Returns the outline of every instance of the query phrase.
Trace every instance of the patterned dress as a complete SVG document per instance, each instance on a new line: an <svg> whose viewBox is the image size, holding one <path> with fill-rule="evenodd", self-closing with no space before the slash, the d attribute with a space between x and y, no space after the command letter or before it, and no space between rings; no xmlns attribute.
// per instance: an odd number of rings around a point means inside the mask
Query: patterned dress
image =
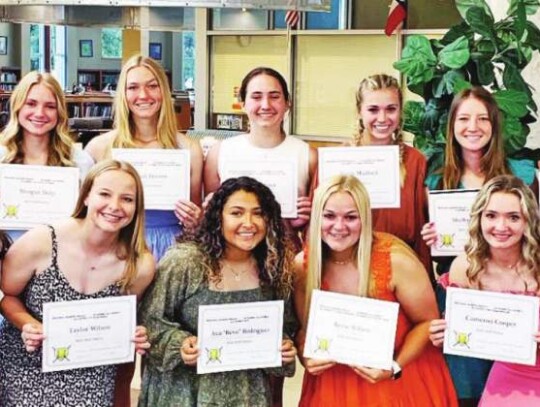
<svg viewBox="0 0 540 407"><path fill-rule="evenodd" d="M113 365L46 373L41 373L41 350L29 353L25 350L20 331L5 319L0 326L0 406L7 407L37 406L42 407L105 407L112 406L113 401L116 367ZM50 266L42 272L33 276L23 293L22 298L28 311L38 320L42 320L42 307L44 303L108 297L120 295L120 285L113 284L96 293L89 295L82 294L71 287L67 279L58 267L57 254L57 241L54 229L51 226L52 250Z"/></svg>
<svg viewBox="0 0 540 407"><path fill-rule="evenodd" d="M277 299L271 289L259 288L241 291L221 292L210 290L204 276L203 255L195 244L185 243L171 248L165 255L159 266L156 280L153 285L147 292L141 307L142 311L141 322L148 330L151 347L144 370L139 407L267 407L271 405L270 376L293 376L295 367L294 363L278 368L256 369L198 375L195 367L186 366L181 359L180 348L183 340L188 336L197 335L198 313L199 305L263 301ZM297 325L290 302L285 302L284 337L292 336Z"/></svg>

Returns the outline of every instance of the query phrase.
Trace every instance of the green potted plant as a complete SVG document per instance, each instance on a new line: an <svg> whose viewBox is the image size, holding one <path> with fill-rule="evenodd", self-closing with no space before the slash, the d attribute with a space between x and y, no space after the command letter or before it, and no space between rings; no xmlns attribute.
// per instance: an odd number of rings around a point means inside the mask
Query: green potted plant
<svg viewBox="0 0 540 407"><path fill-rule="evenodd" d="M442 39L432 39L419 35L409 37L403 50L401 59L393 64L405 76L408 89L422 97L425 102L409 101L404 106L404 129L415 134L415 145L426 153L429 159L430 170L442 166L447 116L453 95L463 89L475 85L486 86L492 91L503 115L505 146L508 155L516 155L524 148L529 130L529 124L536 120L537 107L533 100L530 86L523 79L521 72L530 61L534 51L540 50L540 29L526 17L535 14L540 6L540 0L510 0L506 17L496 22L486 0L456 0L456 6L463 19L461 23L452 27Z"/></svg>

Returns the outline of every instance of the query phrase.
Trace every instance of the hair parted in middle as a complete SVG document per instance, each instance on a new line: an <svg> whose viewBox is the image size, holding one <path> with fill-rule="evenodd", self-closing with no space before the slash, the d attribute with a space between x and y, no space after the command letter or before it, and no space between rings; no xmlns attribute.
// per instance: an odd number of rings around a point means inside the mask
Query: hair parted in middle
<svg viewBox="0 0 540 407"><path fill-rule="evenodd" d="M327 256L329 248L322 239L322 228L323 212L329 198L334 194L340 192L348 193L353 199L358 211L362 227L360 237L355 249L356 266L359 272L359 279L358 294L367 298L370 294L370 273L371 253L373 238L371 210L369 194L359 179L352 175L336 175L323 182L315 189L308 235L308 252L306 294L306 318L308 317L312 290L321 288L323 267L323 257Z"/></svg>
<svg viewBox="0 0 540 407"><path fill-rule="evenodd" d="M480 86L475 86L471 88L463 90L454 96L448 115L448 119L446 131L445 161L443 167L440 171L442 175L440 188L445 189L455 189L459 187L464 168L464 164L461 147L456 138L454 132L454 126L457 116L457 112L462 103L468 99L475 99L479 101L486 107L491 125L492 129L492 136L488 144L485 148L483 157L481 159L481 169L487 181L498 175L511 174L510 168L507 164L502 133L502 124L501 115L496 102L494 98L489 91Z"/></svg>
<svg viewBox="0 0 540 407"><path fill-rule="evenodd" d="M145 219L144 204L144 196L142 182L137 172L133 166L126 162L109 159L98 162L92 167L84 180L80 189L79 196L72 217L76 219L82 219L86 218L88 210L87 206L85 202L93 187L95 179L104 173L110 171L121 171L131 176L135 182L136 188L136 200L134 217L129 224L119 231L119 246L116 254L119 259L126 260L126 265L123 277L120 282L123 290L127 291L136 277L137 271L137 262L142 254L148 252L148 248L146 244L144 230Z"/></svg>
<svg viewBox="0 0 540 407"><path fill-rule="evenodd" d="M540 223L537 204L534 194L522 180L512 175L501 175L492 178L481 188L472 207L469 225L469 240L465 247L465 251L470 265L467 271L468 280L481 286L479 279L485 268L485 263L490 257L490 247L482 232L481 219L484 211L493 195L497 192L514 195L519 199L522 214L525 220L526 227L521 244L521 253L528 270L540 284L540 270L538 266L540 262Z"/></svg>
<svg viewBox="0 0 540 407"><path fill-rule="evenodd" d="M393 138L394 144L399 146L400 164L400 178L401 186L403 186L406 178L406 169L404 163L404 151L402 127L403 125L403 116L402 112L403 108L403 95L397 79L392 76L385 74L376 74L366 77L361 81L356 94L356 105L358 117L358 130L354 137L354 145L358 146L362 145L363 135L364 137L365 126L360 115L364 99L364 92L391 89L396 91L398 97L400 113L400 122Z"/></svg>
<svg viewBox="0 0 540 407"><path fill-rule="evenodd" d="M137 54L128 59L123 65L118 81L117 91L114 103L114 120L117 133L112 148L132 148L136 147L134 140L135 134L135 124L129 109L126 95L127 85L127 77L130 70L139 67L143 67L149 70L157 81L162 94L162 99L156 133L158 140L164 148L173 149L178 148L176 136L178 132L175 113L169 84L164 70L162 66L152 58Z"/></svg>
<svg viewBox="0 0 540 407"><path fill-rule="evenodd" d="M221 281L220 262L225 253L226 243L223 233L223 210L228 199L237 191L243 191L254 194L257 198L266 227L266 236L252 251L257 263L261 285L273 287L284 299L291 294L293 276L292 265L294 256L291 243L281 218L281 208L270 189L263 184L250 177L241 177L225 180L211 198L205 211L204 216L194 238L204 254L207 279L217 283Z"/></svg>
<svg viewBox="0 0 540 407"><path fill-rule="evenodd" d="M26 102L28 94L33 86L38 85L43 85L49 89L56 99L57 119L56 126L50 131L49 148L47 165L52 166L62 166L71 167L76 165L72 159L73 140L69 133L68 124L68 114L63 90L57 80L49 73L41 73L37 71L32 71L25 75L17 85L14 90L10 98L10 118L5 128L0 135L1 143L6 146L7 151L2 161L5 163L22 164L24 161L24 153L22 148L23 142L23 130L20 125L18 116L21 109Z"/></svg>

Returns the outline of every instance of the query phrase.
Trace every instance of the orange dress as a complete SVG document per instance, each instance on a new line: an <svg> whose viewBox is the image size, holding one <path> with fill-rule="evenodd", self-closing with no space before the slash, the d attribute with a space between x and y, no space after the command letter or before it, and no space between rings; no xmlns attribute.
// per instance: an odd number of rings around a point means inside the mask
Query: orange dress
<svg viewBox="0 0 540 407"><path fill-rule="evenodd" d="M305 372L300 403L300 407L420 407L454 407L458 405L454 387L440 350L429 344L418 358L403 367L401 378L396 380L385 380L375 384L371 384L360 377L349 366L338 364L317 376ZM373 244L371 269L374 282L374 298L397 302L395 295L389 288L391 273L390 251L394 237L383 233L375 233ZM398 354L406 336L412 328L411 323L400 308L398 319L394 354Z"/></svg>

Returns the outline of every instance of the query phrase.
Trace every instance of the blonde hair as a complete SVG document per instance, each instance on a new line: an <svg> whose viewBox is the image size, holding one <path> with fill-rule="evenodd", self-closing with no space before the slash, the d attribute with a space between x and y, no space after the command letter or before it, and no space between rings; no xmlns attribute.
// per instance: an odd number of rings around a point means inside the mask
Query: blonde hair
<svg viewBox="0 0 540 407"><path fill-rule="evenodd" d="M117 133L112 145L113 148L136 148L134 140L136 128L128 104L126 96L127 84L127 77L130 70L139 67L143 67L149 70L157 81L162 94L162 100L158 120L156 132L157 139L164 148L171 149L178 148L177 137L178 132L171 92L165 72L161 65L151 58L138 54L128 59L122 68L119 78L117 91L114 103L114 123Z"/></svg>
<svg viewBox="0 0 540 407"><path fill-rule="evenodd" d="M494 193L502 193L514 195L519 199L521 210L525 220L525 230L521 244L521 253L528 271L539 281L540 273L538 266L540 262L540 222L538 214L538 207L533 192L518 178L511 175L501 175L493 178L484 185L479 192L471 210L471 216L469 224L470 237L465 249L469 264L467 275L469 281L479 283L480 274L485 268L485 262L490 258L490 247L482 232L481 223L482 215Z"/></svg>
<svg viewBox="0 0 540 407"><path fill-rule="evenodd" d="M84 219L87 215L87 208L85 201L92 189L95 179L105 172L112 171L121 171L131 176L135 182L136 188L136 206L133 220L126 226L120 230L118 239L119 243L117 251L117 257L122 260L126 261L124 273L120 283L123 291L128 291L137 275L137 262L142 254L148 252L148 248L145 241L144 232L145 217L144 214L144 198L142 182L138 174L132 165L128 163L114 160L104 160L94 165L87 175L81 187L79 196L72 217L78 219Z"/></svg>
<svg viewBox="0 0 540 407"><path fill-rule="evenodd" d="M394 144L399 146L400 164L400 180L401 186L403 186L406 178L406 169L404 163L404 158L405 150L403 140L403 131L402 133L403 119L402 113L403 105L403 95L397 79L391 76L384 74L377 74L368 77L362 80L356 93L356 102L357 112L359 116L358 123L358 130L354 137L353 142L356 147L362 145L363 139L363 134L366 129L361 116L361 110L363 102L363 93L366 91L374 91L390 89L396 90L398 96L400 112L400 122L393 137Z"/></svg>
<svg viewBox="0 0 540 407"><path fill-rule="evenodd" d="M476 86L462 91L455 96L453 100L449 111L446 132L445 161L443 168L439 171L442 175L440 188L445 189L455 189L459 186L463 172L464 164L462 153L462 149L455 136L454 131L454 124L456 120L458 109L465 100L474 99L482 103L486 108L492 129L492 136L484 150L480 163L482 172L487 180L499 175L512 174L507 163L504 150L504 144L502 134L502 122L500 112L497 104L490 92L480 86Z"/></svg>
<svg viewBox="0 0 540 407"><path fill-rule="evenodd" d="M0 136L1 142L5 146L7 151L2 160L3 163L8 163L21 164L24 162L23 139L23 130L20 125L18 117L20 111L26 102L28 94L34 85L42 84L51 91L56 100L57 112L57 122L55 127L51 131L49 135L49 146L47 160L47 165L52 166L61 166L70 167L75 165L72 159L72 155L73 141L69 133L68 126L68 115L63 91L60 85L57 81L51 74L32 71L23 77L14 90L10 98L10 114L9 121Z"/></svg>
<svg viewBox="0 0 540 407"><path fill-rule="evenodd" d="M312 290L321 288L323 269L323 256L326 248L322 238L321 229L324 208L329 198L334 194L340 192L348 193L355 203L358 210L362 226L361 234L355 249L356 263L359 275L358 295L365 297L369 296L370 286L370 274L371 253L373 237L371 211L369 196L364 186L354 175L337 175L320 184L314 194L308 240L308 249L306 293L306 319L309 314Z"/></svg>

